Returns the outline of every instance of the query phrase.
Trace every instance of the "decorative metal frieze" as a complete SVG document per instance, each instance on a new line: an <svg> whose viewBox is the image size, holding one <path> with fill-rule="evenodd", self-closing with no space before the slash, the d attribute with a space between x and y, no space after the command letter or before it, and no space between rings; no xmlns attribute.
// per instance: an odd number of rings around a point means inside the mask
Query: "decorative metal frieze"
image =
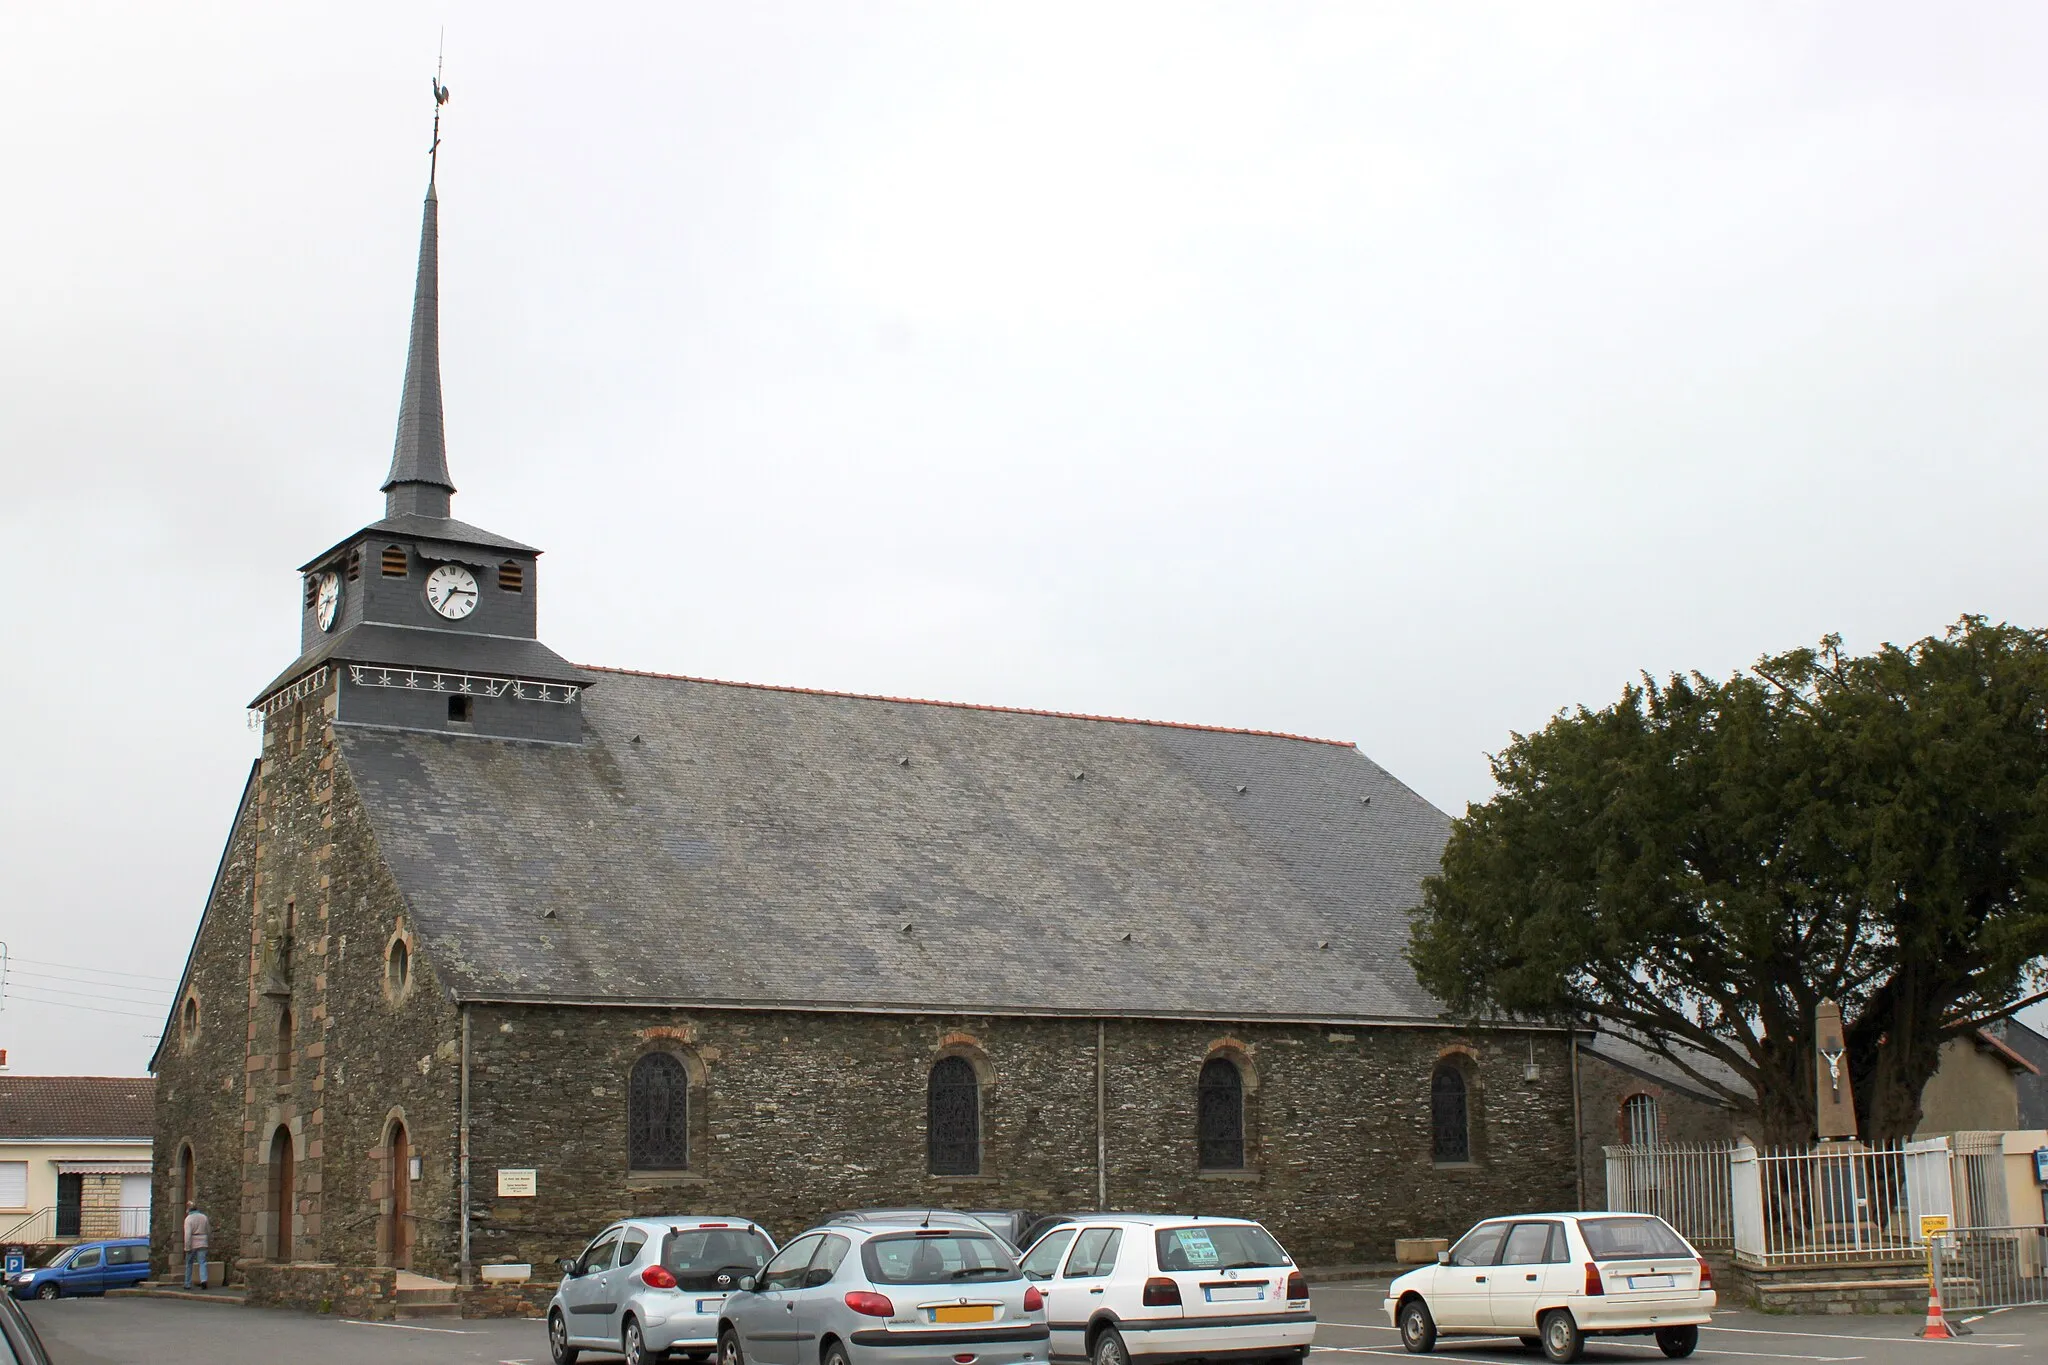
<svg viewBox="0 0 2048 1365"><path fill-rule="evenodd" d="M252 709L256 716L268 717L323 689L329 680L329 669L323 665L292 684L259 701Z"/></svg>
<svg viewBox="0 0 2048 1365"><path fill-rule="evenodd" d="M630 1073L628 1089L628 1167L636 1171L684 1170L688 1168L688 1073L682 1061L666 1053L649 1053L637 1062Z"/></svg>
<svg viewBox="0 0 2048 1365"><path fill-rule="evenodd" d="M931 1175L980 1175L980 1144L978 1079L971 1064L961 1057L941 1058L930 1071L928 1094L928 1152Z"/></svg>
<svg viewBox="0 0 2048 1365"><path fill-rule="evenodd" d="M1244 1116L1242 1074L1237 1066L1227 1058L1217 1057L1204 1063L1198 1078L1198 1107L1199 1163L1201 1168L1211 1170L1237 1170L1245 1167Z"/></svg>
<svg viewBox="0 0 2048 1365"><path fill-rule="evenodd" d="M349 665L350 680L359 686L393 688L459 695L471 695L494 698L499 697L563 704L575 701L580 691L577 685L457 673L368 665Z"/></svg>

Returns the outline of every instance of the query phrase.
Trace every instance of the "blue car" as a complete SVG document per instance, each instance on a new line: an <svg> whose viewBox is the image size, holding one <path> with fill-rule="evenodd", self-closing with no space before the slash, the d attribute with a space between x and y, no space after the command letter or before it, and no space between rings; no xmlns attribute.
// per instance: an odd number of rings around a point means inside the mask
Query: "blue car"
<svg viewBox="0 0 2048 1365"><path fill-rule="evenodd" d="M149 1276L149 1242L143 1238L82 1243L58 1253L48 1264L19 1273L8 1287L14 1297L46 1299L103 1293L108 1289L134 1285Z"/></svg>

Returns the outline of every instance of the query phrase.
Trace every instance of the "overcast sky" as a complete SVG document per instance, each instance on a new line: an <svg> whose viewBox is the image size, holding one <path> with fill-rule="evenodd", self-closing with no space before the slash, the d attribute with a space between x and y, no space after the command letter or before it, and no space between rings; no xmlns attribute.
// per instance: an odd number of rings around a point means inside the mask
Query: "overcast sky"
<svg viewBox="0 0 2048 1365"><path fill-rule="evenodd" d="M1837 630L1857 649L1932 633L1965 611L2042 624L2048 9L2030 5L1050 5L1003 5L6 5L0 8L0 133L9 183L0 217L0 425L5 828L0 828L0 930L13 955L0 1038L18 1072L141 1071L195 926L256 743L243 706L295 654L300 562L379 514L402 373L438 27L448 29L442 200L443 360L457 515L543 548L542 636L572 660L735 679L1288 730L1351 740L1448 812L1489 794L1486 754L1567 703L1608 701L1638 669L1722 671Z"/></svg>

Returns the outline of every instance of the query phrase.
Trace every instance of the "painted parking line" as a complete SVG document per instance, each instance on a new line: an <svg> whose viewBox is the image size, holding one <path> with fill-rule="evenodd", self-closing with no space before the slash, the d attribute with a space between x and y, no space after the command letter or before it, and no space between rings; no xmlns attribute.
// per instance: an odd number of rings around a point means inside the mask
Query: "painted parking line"
<svg viewBox="0 0 2048 1365"><path fill-rule="evenodd" d="M1701 1350L1694 1353L1700 1356L1727 1356L1750 1360L1779 1360L1809 1362L1854 1362L1866 1360L1862 1355L1823 1355L1770 1353L1766 1352ZM1629 1348L1663 1354L1662 1349L1648 1343L1606 1339L1588 1340L1587 1349L1601 1351L1622 1348ZM1314 1349L1357 1354L1370 1354L1401 1358L1409 1354L1404 1350L1382 1347L1330 1347L1318 1346ZM1519 1339L1515 1337L1470 1339L1476 1344L1498 1341L1504 1345L1511 1342L1519 1348ZM1453 1360L1469 1359L1431 1352L1430 1360ZM1498 1358L1489 1358L1485 1365L1499 1365Z"/></svg>
<svg viewBox="0 0 2048 1365"><path fill-rule="evenodd" d="M1702 1326L1702 1332L1847 1341L1868 1345L1875 1343L1894 1344L1917 1344L1942 1347L1965 1346L1992 1349L2012 1349L2020 1343L1959 1341L1953 1340L1926 1340L1912 1335L1896 1337L1853 1334L1806 1332Z"/></svg>
<svg viewBox="0 0 2048 1365"><path fill-rule="evenodd" d="M479 1334L475 1331L468 1329L453 1329L430 1327L415 1324L342 1319L338 1321L343 1325L350 1325L434 1333L464 1335Z"/></svg>

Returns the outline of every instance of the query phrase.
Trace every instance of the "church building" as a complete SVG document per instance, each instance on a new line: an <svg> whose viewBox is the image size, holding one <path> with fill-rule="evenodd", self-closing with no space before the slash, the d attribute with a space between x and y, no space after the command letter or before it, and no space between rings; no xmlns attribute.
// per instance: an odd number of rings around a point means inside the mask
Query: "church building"
<svg viewBox="0 0 2048 1365"><path fill-rule="evenodd" d="M541 640L541 551L454 518L439 376L436 191L429 181L397 438L379 518L312 555L301 568L299 655L253 696L263 731L156 1056L155 1274L173 1274L186 1200L210 1212L216 1254L248 1271L263 1265L394 1266L469 1284L488 1266L529 1263L540 1277L617 1215L698 1212L751 1216L783 1239L836 1209L912 1205L991 1210L1154 1209L1257 1216L1306 1264L1388 1258L1395 1237L1452 1234L1484 1214L1570 1205L1577 1185L1572 1043L1563 1030L1459 1024L1419 986L1404 958L1410 911L1447 838L1448 819L1350 744L1266 732L724 682L569 663Z"/></svg>

